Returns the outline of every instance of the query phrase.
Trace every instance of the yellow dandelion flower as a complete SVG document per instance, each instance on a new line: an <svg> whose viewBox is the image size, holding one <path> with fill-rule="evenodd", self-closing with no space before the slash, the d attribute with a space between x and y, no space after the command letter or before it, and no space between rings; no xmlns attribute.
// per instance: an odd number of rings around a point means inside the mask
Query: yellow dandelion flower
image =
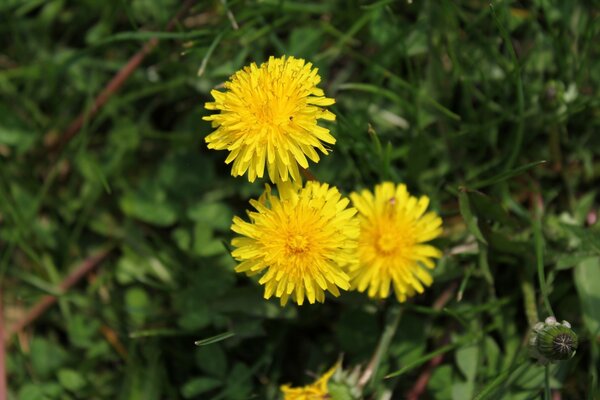
<svg viewBox="0 0 600 400"><path fill-rule="evenodd" d="M264 298L269 299L274 295L279 298L282 306L286 304L290 296L299 306L303 304L305 296L311 304L324 301L325 290L336 296L340 295L338 287L345 290L349 289L349 277L343 268L355 260L356 242L359 233L358 222L355 217L356 209L349 207L349 200L341 196L337 189L310 180L303 188L289 182L278 185L279 196L272 195L269 186L259 200L250 200L251 205L257 210L254 212L248 211L250 223L234 216L232 230L240 235L232 240L233 251L232 256L240 262L235 271L251 275L264 272L259 281L260 285L265 285Z"/></svg>
<svg viewBox="0 0 600 400"><path fill-rule="evenodd" d="M442 232L442 219L434 212L425 212L429 204L429 197L423 196L417 199L409 194L405 185L396 185L390 182L385 182L376 186L374 195L368 190L349 195L359 213L360 227L360 235L358 243L358 254L359 262L350 268L352 288L364 292L368 287L368 296L375 298L386 298L389 294L392 285L398 301L402 302L417 292L422 293L424 289L423 285L429 286L432 282L432 277L423 266L430 269L435 266L433 259L441 257L441 251L434 247L425 243L439 236Z"/></svg>
<svg viewBox="0 0 600 400"><path fill-rule="evenodd" d="M312 384L306 386L294 388L289 385L290 384L282 385L280 388L284 396L284 400L325 400L330 398L328 387L328 382L333 375L340 364L336 362L336 364Z"/></svg>
<svg viewBox="0 0 600 400"><path fill-rule="evenodd" d="M280 58L269 57L269 61L258 66L254 63L235 73L225 85L226 92L211 90L214 101L205 104L206 109L221 111L219 113L204 117L216 130L205 138L209 149L226 150L230 152L225 162L229 164L233 161L232 176L241 176L247 172L249 181L253 182L258 177L263 177L265 164L270 180L275 183L286 181L290 178L300 182L299 165L304 168L308 167L307 157L314 162L319 162L319 156L315 149L320 150L324 155L329 153L322 143L335 144L336 140L326 128L317 125L317 119L335 120L335 115L322 107L334 104L334 99L325 97L323 90L316 87L320 80L318 70L304 60L284 56Z"/></svg>

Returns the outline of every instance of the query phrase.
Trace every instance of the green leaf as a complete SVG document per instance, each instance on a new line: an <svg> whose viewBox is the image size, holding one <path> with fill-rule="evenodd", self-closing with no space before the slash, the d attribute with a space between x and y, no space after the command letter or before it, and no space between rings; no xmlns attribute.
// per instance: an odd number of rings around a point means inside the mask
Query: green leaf
<svg viewBox="0 0 600 400"><path fill-rule="evenodd" d="M595 254L587 252L581 252L583 253L566 254L560 255L556 260L556 266L557 270L561 270L568 269L572 268L581 263L589 259L597 258L598 256Z"/></svg>
<svg viewBox="0 0 600 400"><path fill-rule="evenodd" d="M486 368L487 372L487 376L491 378L496 375L499 370L500 366L500 349L498 345L494 339L490 336L486 336L484 342L483 353L485 357Z"/></svg>
<svg viewBox="0 0 600 400"><path fill-rule="evenodd" d="M174 205L168 201L166 193L155 184L148 183L139 190L134 192L128 191L121 199L119 203L122 210L126 215L157 226L169 226L176 222L177 218L177 213Z"/></svg>
<svg viewBox="0 0 600 400"><path fill-rule="evenodd" d="M226 399L235 400L244 400L248 398L252 390L252 386L250 380L252 371L243 363L239 362L234 365L227 379Z"/></svg>
<svg viewBox="0 0 600 400"><path fill-rule="evenodd" d="M590 333L594 336L600 335L600 256L593 258L589 258L579 263L574 270L574 278L576 287L580 300L583 312L583 319Z"/></svg>
<svg viewBox="0 0 600 400"><path fill-rule="evenodd" d="M441 365L433 370L431 377L427 386L428 391L432 392L432 398L440 400L447 400L451 399L452 394L451 392L452 388L452 384L454 380L452 374L453 370L450 365Z"/></svg>
<svg viewBox="0 0 600 400"><path fill-rule="evenodd" d="M202 223L198 223L195 225L194 236L194 244L193 249L195 254L204 257L210 257L225 253L226 249L221 240L214 238L212 230Z"/></svg>
<svg viewBox="0 0 600 400"><path fill-rule="evenodd" d="M65 363L67 359L67 354L63 348L57 343L51 343L46 339L37 337L33 339L31 346L31 359L33 370L41 377L48 377L55 373L55 371Z"/></svg>
<svg viewBox="0 0 600 400"><path fill-rule="evenodd" d="M194 352L196 363L200 369L209 375L220 378L224 378L227 371L227 357L219 343L214 343L207 346L201 346L195 349Z"/></svg>
<svg viewBox="0 0 600 400"><path fill-rule="evenodd" d="M136 281L145 282L156 280L167 285L173 285L173 279L170 270L160 259L154 256L144 256L127 247L123 247L123 254L117 262L116 276L119 283L126 284Z"/></svg>
<svg viewBox="0 0 600 400"><path fill-rule="evenodd" d="M189 218L201 225L203 225L208 228L219 229L219 230L228 231L232 223L233 213L229 207L222 203L210 203L200 202L189 209L187 214Z"/></svg>
<svg viewBox="0 0 600 400"><path fill-rule="evenodd" d="M585 228L578 226L564 223L560 225L574 237L578 240L579 250L584 251L592 251L597 254L600 254L600 233L597 229L593 228Z"/></svg>
<svg viewBox="0 0 600 400"><path fill-rule="evenodd" d="M17 116L15 112L0 104L0 145L14 147L19 154L23 153L30 149L35 144L36 134L23 123Z"/></svg>
<svg viewBox="0 0 600 400"><path fill-rule="evenodd" d="M94 342L98 340L97 336L100 328L100 321L92 320L88 317L80 314L74 314L67 322L67 330L71 343L76 347L82 349L89 348Z"/></svg>
<svg viewBox="0 0 600 400"><path fill-rule="evenodd" d="M470 232L481 242L487 244L487 242L484 237L479 228L477 222L477 218L472 211L469 199L467 192L463 190L459 192L459 207L461 215L462 215L466 225Z"/></svg>
<svg viewBox="0 0 600 400"><path fill-rule="evenodd" d="M456 379L452 385L452 392L451 390L453 400L459 400L470 399L473 397L474 387L474 381L456 381Z"/></svg>
<svg viewBox="0 0 600 400"><path fill-rule="evenodd" d="M181 390L183 398L196 398L200 395L207 392L219 387L223 385L222 381L218 379L209 377L203 377L199 378L195 378L185 383Z"/></svg>
<svg viewBox="0 0 600 400"><path fill-rule="evenodd" d="M28 383L23 385L20 389L18 393L18 400L49 400L50 398L46 396L41 385L30 383Z"/></svg>
<svg viewBox="0 0 600 400"><path fill-rule="evenodd" d="M461 347L455 353L455 359L459 369L464 375L467 379L467 381L473 381L476 375L477 370L479 353L479 349L478 344L473 344L473 345ZM471 397L470 395L464 398Z"/></svg>
<svg viewBox="0 0 600 400"><path fill-rule="evenodd" d="M57 374L58 379L61 385L68 390L76 393L86 386L86 381L82 375L78 372L72 369L60 369Z"/></svg>
<svg viewBox="0 0 600 400"><path fill-rule="evenodd" d="M125 293L125 304L127 312L134 326L138 326L143 324L146 318L151 312L150 303L150 299L146 291L140 287L131 287Z"/></svg>

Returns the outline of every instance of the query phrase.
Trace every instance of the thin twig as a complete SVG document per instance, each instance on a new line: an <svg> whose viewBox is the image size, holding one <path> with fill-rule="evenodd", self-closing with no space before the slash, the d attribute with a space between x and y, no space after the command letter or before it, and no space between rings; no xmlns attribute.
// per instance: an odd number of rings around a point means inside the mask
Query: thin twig
<svg viewBox="0 0 600 400"><path fill-rule="evenodd" d="M3 296L2 287L0 287L0 400L5 400L8 398L7 391L7 385L5 363L4 329L3 306L2 298Z"/></svg>
<svg viewBox="0 0 600 400"><path fill-rule="evenodd" d="M58 288L61 293L64 293L77 283L99 265L108 255L112 251L112 246L103 249L86 259L69 274L60 284ZM53 305L57 302L57 296L47 295L38 301L26 314L23 318L13 325L7 328L3 341L8 342L13 335L19 332L38 318Z"/></svg>
<svg viewBox="0 0 600 400"><path fill-rule="evenodd" d="M451 299L459 283L455 282L451 282L448 286L440 295L435 301L432 306L434 310L438 311L442 310L445 306Z"/></svg>
<svg viewBox="0 0 600 400"><path fill-rule="evenodd" d="M81 129L86 122L92 119L110 98L116 93L129 77L139 66L144 59L157 45L159 41L157 38L152 38L146 42L138 52L134 55L128 61L107 84L94 100L92 107L88 110L81 113L68 127L63 134L61 138L55 142L54 146L62 147L68 143ZM181 17L185 14L194 3L194 0L187 0L183 5L175 16L170 20L165 29L167 31L173 30Z"/></svg>
<svg viewBox="0 0 600 400"><path fill-rule="evenodd" d="M422 395L425 391L429 380L432 374L434 369L442 363L444 356L443 354L439 354L429 361L426 367L417 379L411 390L407 393L406 400L418 400Z"/></svg>

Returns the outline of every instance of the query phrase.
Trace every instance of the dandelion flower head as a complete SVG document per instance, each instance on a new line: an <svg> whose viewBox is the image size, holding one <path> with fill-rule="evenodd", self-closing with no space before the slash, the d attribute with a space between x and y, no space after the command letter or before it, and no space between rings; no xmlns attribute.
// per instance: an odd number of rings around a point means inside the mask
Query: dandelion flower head
<svg viewBox="0 0 600 400"><path fill-rule="evenodd" d="M330 398L328 387L328 383L331 378L340 364L336 363L335 365L313 383L309 385L294 388L289 385L282 385L281 390L284 396L284 400L325 400Z"/></svg>
<svg viewBox="0 0 600 400"><path fill-rule="evenodd" d="M257 211L248 211L249 222L234 216L232 230L240 235L232 240L233 251L232 256L240 262L235 271L251 275L263 273L258 283L265 286L264 296L267 300L273 296L280 298L281 306L285 305L290 297L300 306L306 297L309 303L324 302L325 290L338 297L340 288L346 290L350 288L349 277L343 268L355 261L356 241L359 234L358 222L355 217L356 209L349 207L349 200L341 196L337 189L314 181L308 181L304 187L288 182L278 185L279 196L272 195L269 186L258 201L252 199L250 203Z"/></svg>
<svg viewBox="0 0 600 400"><path fill-rule="evenodd" d="M290 179L300 182L299 165L303 168L308 168L307 158L315 162L320 161L316 148L324 154L329 154L324 144L335 144L336 140L326 128L317 125L318 119L335 120L335 115L323 107L335 104L334 99L325 97L323 90L316 86L320 81L317 69L302 59L284 56L280 58L270 57L268 61L258 66L254 63L235 73L225 85L226 91L211 90L215 101L206 103L205 108L220 112L204 117L216 129L205 138L209 149L226 150L230 152L225 162L232 163L232 176L241 176L247 173L250 183L264 175L265 167L271 181L275 183L286 181Z"/></svg>
<svg viewBox="0 0 600 400"><path fill-rule="evenodd" d="M350 268L352 288L364 293L368 288L368 295L373 298L387 298L392 286L398 301L403 302L409 297L424 291L424 285L429 286L432 282L432 278L427 269L432 269L435 265L433 259L441 257L441 251L426 243L442 234L442 219L434 212L426 212L429 204L429 198L425 196L418 198L411 196L403 184L396 185L390 182L385 182L376 186L374 194L368 190L350 194L351 199L359 214L360 226L360 236L358 242L358 254L359 262Z"/></svg>

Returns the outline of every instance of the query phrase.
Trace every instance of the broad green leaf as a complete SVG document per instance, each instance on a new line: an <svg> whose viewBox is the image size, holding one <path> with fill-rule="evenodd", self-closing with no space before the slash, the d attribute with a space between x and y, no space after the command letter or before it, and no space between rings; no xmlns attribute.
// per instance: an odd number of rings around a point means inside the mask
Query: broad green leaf
<svg viewBox="0 0 600 400"><path fill-rule="evenodd" d="M74 314L67 322L67 331L69 335L69 339L72 344L73 345L78 348L83 349L89 348L98 338L100 327L100 321L96 320L92 320L88 317L80 314Z"/></svg>
<svg viewBox="0 0 600 400"><path fill-rule="evenodd" d="M198 378L195 378L185 383L181 390L182 396L187 399L192 399L197 398L202 394L217 388L223 385L223 382L219 379L208 377L202 377Z"/></svg>
<svg viewBox="0 0 600 400"><path fill-rule="evenodd" d="M575 283L580 300L583 312L583 318L589 332L594 336L600 335L600 256L593 258L589 258L579 263L574 270L574 277Z"/></svg>
<svg viewBox="0 0 600 400"><path fill-rule="evenodd" d="M87 383L81 373L75 370L71 369L60 369L57 374L58 379L61 385L70 391L76 393L85 387Z"/></svg>
<svg viewBox="0 0 600 400"><path fill-rule="evenodd" d="M151 314L152 310L150 306L150 299L146 291L141 287L130 287L125 293L125 302L126 310L134 326L138 326L143 324L147 317L147 316Z"/></svg>
<svg viewBox="0 0 600 400"><path fill-rule="evenodd" d="M66 352L59 344L40 337L35 337L31 344L31 352L30 352L32 367L36 374L41 377L48 377L54 374L58 368L65 364L68 356Z"/></svg>
<svg viewBox="0 0 600 400"><path fill-rule="evenodd" d="M452 392L451 390L453 400L459 400L470 399L473 397L474 389L474 381L461 381L455 380L452 385Z"/></svg>
<svg viewBox="0 0 600 400"><path fill-rule="evenodd" d="M136 192L129 191L122 197L119 203L122 211L127 215L133 218L158 226L169 226L176 222L177 218L177 214L175 206L169 200L165 192L154 183L148 183Z"/></svg>
<svg viewBox="0 0 600 400"><path fill-rule="evenodd" d="M446 364L438 367L433 370L432 374L427 386L428 391L430 391L435 399L440 400L448 400L452 399L452 384L454 380L452 374L453 370L451 366Z"/></svg>
<svg viewBox="0 0 600 400"><path fill-rule="evenodd" d="M188 217L199 224L204 226L207 228L212 228L224 231L228 231L232 223L233 213L229 207L222 203L213 203L199 202L190 208L187 213Z"/></svg>
<svg viewBox="0 0 600 400"><path fill-rule="evenodd" d="M205 224L199 223L195 224L194 239L194 253L200 256L207 257L213 256L225 253L226 249L221 240L214 238L213 233Z"/></svg>
<svg viewBox="0 0 600 400"><path fill-rule="evenodd" d="M227 367L228 363L226 354L219 343L214 343L204 346L200 346L194 349L194 357L199 368L208 375L219 378L224 378L227 371Z"/></svg>
<svg viewBox="0 0 600 400"><path fill-rule="evenodd" d="M484 352L487 374L490 378L496 375L499 370L500 366L500 349L494 338L490 336L486 336L483 345L483 354Z"/></svg>
<svg viewBox="0 0 600 400"><path fill-rule="evenodd" d="M474 344L462 347L458 349L455 353L455 359L459 369L463 374L466 377L467 381L473 381L476 375L478 365L479 349L479 344Z"/></svg>
<svg viewBox="0 0 600 400"><path fill-rule="evenodd" d="M48 395L47 397L41 385L30 383L26 383L19 389L18 396L18 400L48 400Z"/></svg>

